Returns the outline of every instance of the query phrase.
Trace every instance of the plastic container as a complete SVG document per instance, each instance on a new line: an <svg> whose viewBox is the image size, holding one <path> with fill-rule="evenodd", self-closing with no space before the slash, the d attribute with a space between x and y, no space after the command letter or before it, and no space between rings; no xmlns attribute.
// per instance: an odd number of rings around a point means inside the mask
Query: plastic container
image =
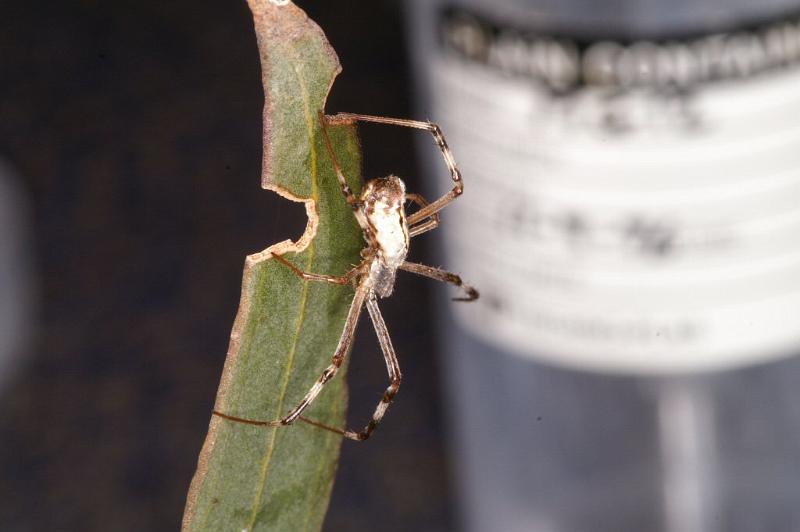
<svg viewBox="0 0 800 532"><path fill-rule="evenodd" d="M444 365L454 464L464 528L469 531L620 532L752 532L800 530L800 115L800 19L800 1L606 1L417 0L409 4L408 25L423 114L440 123L464 175L465 195L444 212L440 238L443 261L481 291L482 299L474 305L441 305ZM443 164L425 144L431 197L448 183Z"/></svg>

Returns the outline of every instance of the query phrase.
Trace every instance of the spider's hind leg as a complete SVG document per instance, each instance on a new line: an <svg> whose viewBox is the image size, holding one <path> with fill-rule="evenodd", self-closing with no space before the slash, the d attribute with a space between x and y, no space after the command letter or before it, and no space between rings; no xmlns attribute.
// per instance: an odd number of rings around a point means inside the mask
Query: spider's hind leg
<svg viewBox="0 0 800 532"><path fill-rule="evenodd" d="M232 421L247 424L272 427L292 424L317 397L327 382L335 376L342 364L349 348L352 343L358 319L368 294L365 286L359 286L349 309L344 328L335 351L331 358L331 362L299 403L283 417L277 420L265 421L242 418L223 413L215 410L213 414Z"/></svg>
<svg viewBox="0 0 800 532"><path fill-rule="evenodd" d="M316 427L336 433L346 438L357 441L363 441L369 438L384 416L389 406L398 392L401 382L402 376L393 346L387 328L380 312L375 294L371 292L366 301L366 305L373 323L385 361L390 379L390 383L377 405L372 417L362 431L345 430L330 426L308 418L300 416L300 420Z"/></svg>

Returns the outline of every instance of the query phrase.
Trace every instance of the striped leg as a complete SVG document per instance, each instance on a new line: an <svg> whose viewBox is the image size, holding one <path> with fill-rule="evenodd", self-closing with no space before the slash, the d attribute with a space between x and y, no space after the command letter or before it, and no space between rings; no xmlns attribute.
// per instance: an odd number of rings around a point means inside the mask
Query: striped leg
<svg viewBox="0 0 800 532"><path fill-rule="evenodd" d="M344 329L330 364L322 373L317 381L306 394L300 403L279 420L269 421L261 421L233 416L217 411L213 411L214 415L233 421L252 425L265 426L276 426L292 424L315 399L319 394L324 386L336 373L342 364L353 339L358 319L368 294L368 290L365 285L360 285L357 289L346 319Z"/></svg>
<svg viewBox="0 0 800 532"><path fill-rule="evenodd" d="M273 254L272 257L293 271L296 275L305 280L325 282L340 285L344 285L348 284L363 266L363 262L351 269L342 276L336 276L306 272L301 270L287 260L281 255L277 254Z"/></svg>
<svg viewBox="0 0 800 532"><path fill-rule="evenodd" d="M375 410L371 419L362 432L358 433L356 438L360 441L366 440L381 421L386 411L396 395L401 384L402 376L397 358L387 329L378 306L375 294L371 293L366 303L372 321L374 326L385 361L390 380L390 384L385 391Z"/></svg>
<svg viewBox="0 0 800 532"><path fill-rule="evenodd" d="M379 309L375 295L372 292L365 302L374 326L385 361L390 379L390 383L378 404L371 419L362 431L344 430L321 423L301 416L301 420L312 425L341 435L351 440L362 441L367 440L381 421L399 389L402 377L398 362L386 326Z"/></svg>
<svg viewBox="0 0 800 532"><path fill-rule="evenodd" d="M369 225L362 211L362 202L353 194L352 190L347 183L337 159L331 143L327 128L329 119L321 110L318 115L320 123L324 143L338 179L341 191L345 198L346 202L350 205L357 220L362 230L366 232L369 231Z"/></svg>
<svg viewBox="0 0 800 532"><path fill-rule="evenodd" d="M433 213L427 220L421 221L415 225L409 228L409 236L414 237L438 227L440 219L438 213ZM415 203L422 208L426 207L430 204L422 195L414 193L407 193L406 198Z"/></svg>
<svg viewBox="0 0 800 532"><path fill-rule="evenodd" d="M479 298L479 294L476 289L468 285L464 284L460 277L453 273L437 268L421 264L413 263L405 261L398 267L403 270L407 271L436 280L452 284L461 289L465 292L465 297L453 298L454 301L473 301Z"/></svg>
<svg viewBox="0 0 800 532"><path fill-rule="evenodd" d="M346 113L339 113L326 118L330 123L354 121L360 121L421 129L430 132L442 154L451 176L454 185L452 189L429 205L422 208L408 217L408 224L412 225L435 214L463 193L463 181L454 158L438 125L428 121L420 121Z"/></svg>

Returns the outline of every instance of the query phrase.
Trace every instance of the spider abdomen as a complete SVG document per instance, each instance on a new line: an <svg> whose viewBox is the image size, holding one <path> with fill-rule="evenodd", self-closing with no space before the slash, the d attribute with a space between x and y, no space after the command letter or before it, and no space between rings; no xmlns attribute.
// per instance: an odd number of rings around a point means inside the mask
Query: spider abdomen
<svg viewBox="0 0 800 532"><path fill-rule="evenodd" d="M382 298L390 296L392 294L394 286L396 274L396 269L388 267L379 260L375 260L371 265L369 275L370 281L375 292Z"/></svg>

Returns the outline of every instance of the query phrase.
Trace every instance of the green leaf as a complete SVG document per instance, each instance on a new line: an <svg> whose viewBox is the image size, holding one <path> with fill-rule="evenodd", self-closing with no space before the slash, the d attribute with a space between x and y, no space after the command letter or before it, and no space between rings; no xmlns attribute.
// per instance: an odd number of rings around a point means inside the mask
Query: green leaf
<svg viewBox="0 0 800 532"><path fill-rule="evenodd" d="M304 281L271 256L279 253L302 270L339 276L359 262L359 251L363 246L361 232L340 191L333 167L322 140L318 118L333 80L340 70L338 60L320 28L293 4L281 5L265 0L248 0L255 19L265 95L262 186L295 201L304 201L310 222L299 242L284 241L246 258L240 303L214 409L230 415L257 420L277 420L297 404L330 362L354 294L352 287ZM321 529L331 491L342 437L300 422L288 427L271 428L245 425L213 416L189 492L183 522L184 531L313 531ZM330 425L343 427L346 407L344 367L303 415ZM339 124L328 127L335 152L352 190L360 190L360 150L353 125Z"/></svg>

